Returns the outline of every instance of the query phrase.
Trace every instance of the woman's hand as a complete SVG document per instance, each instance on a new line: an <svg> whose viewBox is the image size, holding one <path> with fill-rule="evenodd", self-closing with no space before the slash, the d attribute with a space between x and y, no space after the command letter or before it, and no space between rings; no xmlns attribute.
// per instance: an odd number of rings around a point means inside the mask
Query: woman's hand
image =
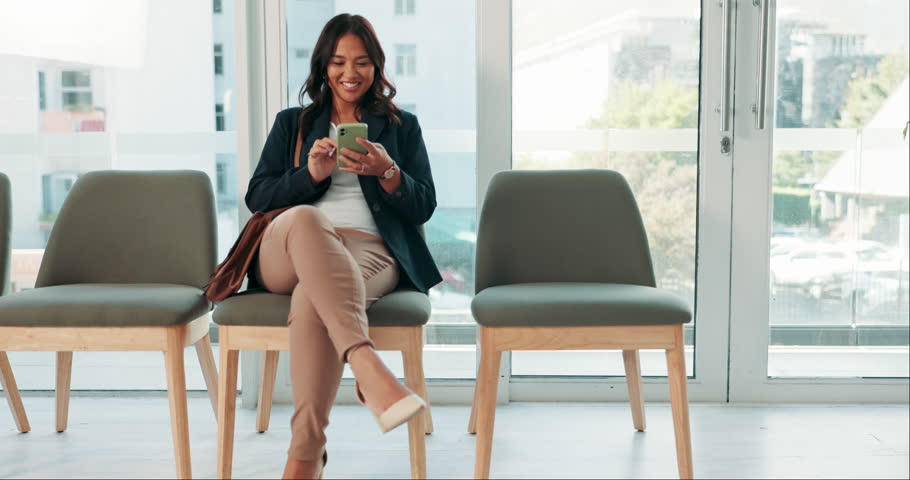
<svg viewBox="0 0 910 480"><path fill-rule="evenodd" d="M357 136L356 141L368 151L365 155L343 147L340 152L341 156L339 157L346 167L339 167L340 170L361 175L380 176L390 168L394 163L381 143L374 143Z"/></svg>
<svg viewBox="0 0 910 480"><path fill-rule="evenodd" d="M326 137L315 141L308 154L308 162L307 166L311 177L314 183L319 183L329 177L336 166L336 155L337 143L330 138Z"/></svg>

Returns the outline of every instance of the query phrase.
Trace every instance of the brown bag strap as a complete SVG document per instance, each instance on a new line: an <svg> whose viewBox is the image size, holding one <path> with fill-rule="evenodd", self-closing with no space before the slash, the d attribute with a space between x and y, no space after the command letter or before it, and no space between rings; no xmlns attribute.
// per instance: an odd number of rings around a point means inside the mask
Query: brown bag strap
<svg viewBox="0 0 910 480"><path fill-rule="evenodd" d="M294 167L296 168L300 166L300 155L302 147L302 136L300 130L298 129L296 141L296 144L294 156Z"/></svg>

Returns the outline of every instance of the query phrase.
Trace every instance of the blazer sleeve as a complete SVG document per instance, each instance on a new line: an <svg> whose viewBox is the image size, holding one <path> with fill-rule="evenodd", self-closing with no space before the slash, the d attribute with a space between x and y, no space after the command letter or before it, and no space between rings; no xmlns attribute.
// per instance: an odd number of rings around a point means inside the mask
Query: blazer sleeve
<svg viewBox="0 0 910 480"><path fill-rule="evenodd" d="M331 183L330 177L315 185L305 162L299 167L294 168L292 158L296 141L296 133L293 127L293 112L285 111L279 113L266 140L257 166L250 180L245 198L247 206L251 212L272 210L288 206L311 203L319 199L328 189Z"/></svg>
<svg viewBox="0 0 910 480"><path fill-rule="evenodd" d="M406 222L416 225L422 225L430 219L437 205L435 189L426 147L422 136L422 132L416 117L412 116L405 132L405 140L401 145L400 154L401 158L396 160L399 165L401 178L401 184L397 190L390 193L379 187L380 197Z"/></svg>

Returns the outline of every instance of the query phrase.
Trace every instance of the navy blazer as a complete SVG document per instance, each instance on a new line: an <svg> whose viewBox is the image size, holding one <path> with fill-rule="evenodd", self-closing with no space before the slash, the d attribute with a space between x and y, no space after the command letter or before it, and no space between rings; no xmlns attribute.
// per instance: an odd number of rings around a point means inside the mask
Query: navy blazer
<svg viewBox="0 0 910 480"><path fill-rule="evenodd" d="M427 152L416 116L402 110L401 124L397 125L381 117L363 114L362 121L368 125L369 141L381 143L400 169L401 186L390 195L380 186L378 176L358 175L362 191L382 238L397 263L399 271L399 287L412 287L424 293L443 280L418 227L429 220L436 207L435 189ZM324 195L331 185L331 176L315 185L307 167L308 153L315 141L329 135L330 110L326 108L315 120L303 143L298 168L294 168L293 155L295 149L301 106L282 110L277 116L265 144L259 161L250 181L245 200L250 211L267 211L288 206L314 203Z"/></svg>

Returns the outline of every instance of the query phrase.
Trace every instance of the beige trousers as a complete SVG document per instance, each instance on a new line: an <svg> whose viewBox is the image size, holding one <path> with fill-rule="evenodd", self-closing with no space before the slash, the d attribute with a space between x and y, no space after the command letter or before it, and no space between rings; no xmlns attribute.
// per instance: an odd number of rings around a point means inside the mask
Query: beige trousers
<svg viewBox="0 0 910 480"><path fill-rule="evenodd" d="M288 455L298 460L316 460L321 456L326 440L324 432L342 375L346 353L353 347L372 343L368 335L366 309L381 296L393 290L398 283L398 273L395 261L385 246L381 237L350 228L334 228L328 218L316 207L305 205L289 209L273 220L266 230L259 250L256 274L261 284L272 293L291 294L291 309L288 317L291 379L294 401L294 411L291 421L292 439Z"/></svg>

